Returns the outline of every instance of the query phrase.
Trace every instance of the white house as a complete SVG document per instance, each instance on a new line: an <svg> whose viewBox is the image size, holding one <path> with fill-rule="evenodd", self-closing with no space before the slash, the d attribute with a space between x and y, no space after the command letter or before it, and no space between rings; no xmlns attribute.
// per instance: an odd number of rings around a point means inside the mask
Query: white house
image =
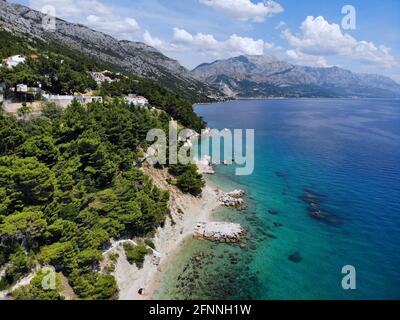
<svg viewBox="0 0 400 320"><path fill-rule="evenodd" d="M20 55L16 55L9 57L3 60L3 61L7 67L12 68L16 66L21 63L25 63L26 59L24 56Z"/></svg>
<svg viewBox="0 0 400 320"><path fill-rule="evenodd" d="M144 106L148 104L148 99L142 96L138 96L135 94L129 94L129 95L125 97L125 101L130 104L132 104L136 106Z"/></svg>
<svg viewBox="0 0 400 320"><path fill-rule="evenodd" d="M42 96L46 101L54 103L63 108L67 108L72 102L74 98L74 96L70 95L57 95L43 94Z"/></svg>
<svg viewBox="0 0 400 320"><path fill-rule="evenodd" d="M79 95L81 96L65 95L57 95L43 94L42 96L46 101L55 103L56 104L63 108L67 108L72 102L75 99L80 103L85 105L86 104L93 102L101 102L103 101L102 97L98 96L85 96Z"/></svg>
<svg viewBox="0 0 400 320"><path fill-rule="evenodd" d="M15 90L13 87L11 90L19 93L23 93L32 95L36 95L41 94L44 92L41 88L41 87L40 83L38 87L29 87L28 85L24 84L17 84Z"/></svg>
<svg viewBox="0 0 400 320"><path fill-rule="evenodd" d="M29 92L28 91L28 86L25 84L17 84L16 88L16 92L25 93Z"/></svg>

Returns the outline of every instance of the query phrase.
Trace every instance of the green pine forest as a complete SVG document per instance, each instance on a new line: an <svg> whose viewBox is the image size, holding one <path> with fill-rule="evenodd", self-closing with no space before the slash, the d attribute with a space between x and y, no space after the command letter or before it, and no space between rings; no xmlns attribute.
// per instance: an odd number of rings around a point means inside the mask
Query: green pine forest
<svg viewBox="0 0 400 320"><path fill-rule="evenodd" d="M145 140L148 129L161 128L167 132L171 116L183 126L199 130L205 126L205 122L194 113L191 99L186 99L155 82L125 74L120 81L98 87L88 75L88 71L109 69L114 72L119 72L93 59L54 44L30 41L1 31L0 59L15 54L36 55L13 69L0 68L0 82L5 82L8 90L19 83L33 84L41 82L44 90L54 93L65 94L95 90L105 98L103 103L98 102L83 106L75 101L65 110L53 104L43 103L42 115L35 117L29 115L29 107L23 112L23 117L12 116L0 110L0 270L5 270L0 282L0 291L9 288L35 268L39 270L31 283L16 290L11 296L15 299L63 299L58 275L56 290L44 290L40 284L43 278L41 267L52 266L66 277L78 299L118 299L118 289L110 267L104 272L99 272L104 250L108 247L111 239L128 239L140 236L148 246L141 244L138 249L125 247L130 262L140 265L157 227L162 226L169 213L168 204L170 194L155 187L151 180L139 168L140 159L148 146ZM198 196L205 183L193 165L169 167L170 173L176 177L175 184L184 192ZM154 109L137 107L127 104L119 96L132 92L146 96Z"/></svg>

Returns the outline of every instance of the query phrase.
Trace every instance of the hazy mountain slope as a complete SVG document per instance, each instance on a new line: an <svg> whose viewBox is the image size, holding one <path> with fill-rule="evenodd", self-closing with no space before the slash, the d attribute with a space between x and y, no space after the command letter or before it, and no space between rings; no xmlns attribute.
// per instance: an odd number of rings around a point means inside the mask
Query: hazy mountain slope
<svg viewBox="0 0 400 320"><path fill-rule="evenodd" d="M366 97L400 97L400 85L391 79L380 75L357 74L350 71L336 67L328 68L321 68L297 66L279 60L272 56L241 56L224 60L220 60L209 64L203 64L194 69L191 73L198 79L218 86L228 94L240 97L280 96L291 97Z"/></svg>
<svg viewBox="0 0 400 320"><path fill-rule="evenodd" d="M221 94L212 87L194 78L187 69L180 65L176 60L170 59L154 48L140 42L120 41L108 35L91 29L83 25L70 23L60 19L56 19L56 32L50 32L43 29L42 24L43 14L24 6L0 0L0 28L32 38L38 38L45 41L56 41L69 48L77 50L97 58L102 61L116 66L127 72L140 76L161 81L166 86L186 96L200 101L212 97L217 97Z"/></svg>

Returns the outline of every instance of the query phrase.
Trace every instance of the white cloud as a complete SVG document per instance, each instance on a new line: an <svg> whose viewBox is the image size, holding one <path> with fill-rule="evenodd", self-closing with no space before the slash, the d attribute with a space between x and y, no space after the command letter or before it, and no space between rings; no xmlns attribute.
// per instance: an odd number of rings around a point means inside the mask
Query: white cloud
<svg viewBox="0 0 400 320"><path fill-rule="evenodd" d="M34 0L29 0L29 6L39 11L46 6L50 6L54 7L57 17L66 18L92 14L99 15L111 15L114 9L110 6L105 5L101 2L97 0Z"/></svg>
<svg viewBox="0 0 400 320"><path fill-rule="evenodd" d="M267 17L284 11L283 7L275 1L269 0L261 2L255 3L249 0L198 0L202 3L206 5L214 8L226 14L234 17L243 21L252 20L256 22L263 22L265 19Z"/></svg>
<svg viewBox="0 0 400 320"><path fill-rule="evenodd" d="M264 52L264 41L260 39L259 40L255 40L251 38L238 36L235 34L231 35L227 42L228 44L231 48L247 55L262 55Z"/></svg>
<svg viewBox="0 0 400 320"><path fill-rule="evenodd" d="M274 48L274 45L260 39L256 40L248 37L241 37L235 34L232 35L224 41L217 41L214 36L209 34L198 33L193 35L183 29L173 28L174 40L184 43L188 43L195 47L207 55L211 57L223 57L239 55L243 54L248 55L262 55L264 52L264 47L269 49Z"/></svg>
<svg viewBox="0 0 400 320"><path fill-rule="evenodd" d="M199 46L200 46L206 49L218 49L221 45L214 37L213 35L209 34L198 33L195 35L190 34L190 33L183 29L178 28L174 27L176 28L173 28L173 36L175 41L189 43Z"/></svg>
<svg viewBox="0 0 400 320"><path fill-rule="evenodd" d="M139 25L135 19L131 18L124 18L109 20L99 16L93 15L88 15L87 18L87 25L97 30L99 30L109 34L113 34L118 33L119 35L128 33L129 32L135 32L140 30Z"/></svg>
<svg viewBox="0 0 400 320"><path fill-rule="evenodd" d="M53 6L57 17L84 24L96 30L101 31L114 36L120 39L124 39L133 40L136 36L136 32L140 30L140 27L138 23L134 18L121 16L115 13L115 8L110 5L106 5L97 0L30 0L29 3L30 7L40 11L46 6Z"/></svg>
<svg viewBox="0 0 400 320"><path fill-rule="evenodd" d="M324 57L320 56L316 56L303 53L297 50L288 50L287 49L286 54L290 60L294 62L296 64L308 66L321 67L329 67L328 63L327 62Z"/></svg>
<svg viewBox="0 0 400 320"><path fill-rule="evenodd" d="M181 29L174 27L176 28L173 28L174 35L174 39L178 41L188 42L192 42L193 41L193 37L190 33L183 29Z"/></svg>
<svg viewBox="0 0 400 320"><path fill-rule="evenodd" d="M157 49L164 52L182 52L187 49L186 48L182 46L163 40L157 37L151 35L149 31L146 30L143 35L143 39L144 43Z"/></svg>
<svg viewBox="0 0 400 320"><path fill-rule="evenodd" d="M286 26L286 23L284 21L280 21L276 26L275 29L278 30Z"/></svg>
<svg viewBox="0 0 400 320"><path fill-rule="evenodd" d="M125 18L124 21L126 24L132 28L132 30L139 30L140 28L140 27L137 21L133 18Z"/></svg>
<svg viewBox="0 0 400 320"><path fill-rule="evenodd" d="M321 16L317 17L308 16L301 25L300 29L302 33L301 35L295 35L287 28L282 34L287 40L291 46L295 48L298 55L302 53L310 55L325 56L332 56L336 55L343 56L349 59L377 64L388 67L398 64L391 54L390 49L384 46L377 46L371 42L357 40L348 34L343 33L339 25L334 23L331 24Z"/></svg>
<svg viewBox="0 0 400 320"><path fill-rule="evenodd" d="M153 37L148 31L144 31L146 32L143 35L143 39L145 43L149 45L154 47L159 48L163 47L166 44L162 40L156 37Z"/></svg>
<svg viewBox="0 0 400 320"><path fill-rule="evenodd" d="M198 46L203 46L210 49L218 49L218 48L220 45L220 43L215 39L213 35L200 33L197 33L193 40L194 44L195 44Z"/></svg>

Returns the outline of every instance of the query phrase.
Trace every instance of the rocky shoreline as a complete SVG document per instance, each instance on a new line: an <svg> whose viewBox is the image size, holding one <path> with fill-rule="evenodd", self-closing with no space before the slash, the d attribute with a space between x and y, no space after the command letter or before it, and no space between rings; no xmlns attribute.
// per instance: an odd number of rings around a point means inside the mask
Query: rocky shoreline
<svg viewBox="0 0 400 320"><path fill-rule="evenodd" d="M198 173L203 174L215 174L215 172L212 166L211 161L211 157L206 155L207 156L202 156L204 157L200 160L198 160L197 159L196 164L198 168Z"/></svg>
<svg viewBox="0 0 400 320"><path fill-rule="evenodd" d="M153 241L157 250L157 264L153 255L146 256L143 268L139 270L134 266L128 265L122 249L114 273L120 289L120 300L135 300L150 299L159 285L162 272L171 257L179 252L181 244L188 236L217 242L236 243L244 238L246 231L240 224L220 221L212 221L212 212L221 207L233 207L241 210L244 206L243 196L246 193L242 190L234 190L230 192L224 192L207 184L201 197L194 197L183 193L167 183L169 175L166 170L160 170L147 166L143 166L144 172L151 177L157 187L170 191L170 205L171 215L167 220L163 228L158 229ZM206 156L201 160L196 162L200 174L215 174L210 157Z"/></svg>
<svg viewBox="0 0 400 320"><path fill-rule="evenodd" d="M235 207L239 209L243 209L244 205L244 202L243 197L245 193L243 190L238 189L231 192L225 193L221 191L218 190L217 197L218 197L218 201L222 206L231 207Z"/></svg>
<svg viewBox="0 0 400 320"><path fill-rule="evenodd" d="M242 238L245 233L245 230L240 224L227 222L199 222L196 226L194 230L194 236L198 239L205 239L217 242L223 242L230 243L239 242Z"/></svg>
<svg viewBox="0 0 400 320"><path fill-rule="evenodd" d="M210 221L208 222L198 222L194 229L193 234L195 238L200 239L204 239L217 242L224 242L228 243L235 242L239 242L242 238L246 231L240 224L227 222L222 222ZM218 205L228 207L234 207L241 210L244 206L244 202L243 197L245 193L243 190L235 190L231 192L226 193L216 188L215 192L217 196Z"/></svg>

